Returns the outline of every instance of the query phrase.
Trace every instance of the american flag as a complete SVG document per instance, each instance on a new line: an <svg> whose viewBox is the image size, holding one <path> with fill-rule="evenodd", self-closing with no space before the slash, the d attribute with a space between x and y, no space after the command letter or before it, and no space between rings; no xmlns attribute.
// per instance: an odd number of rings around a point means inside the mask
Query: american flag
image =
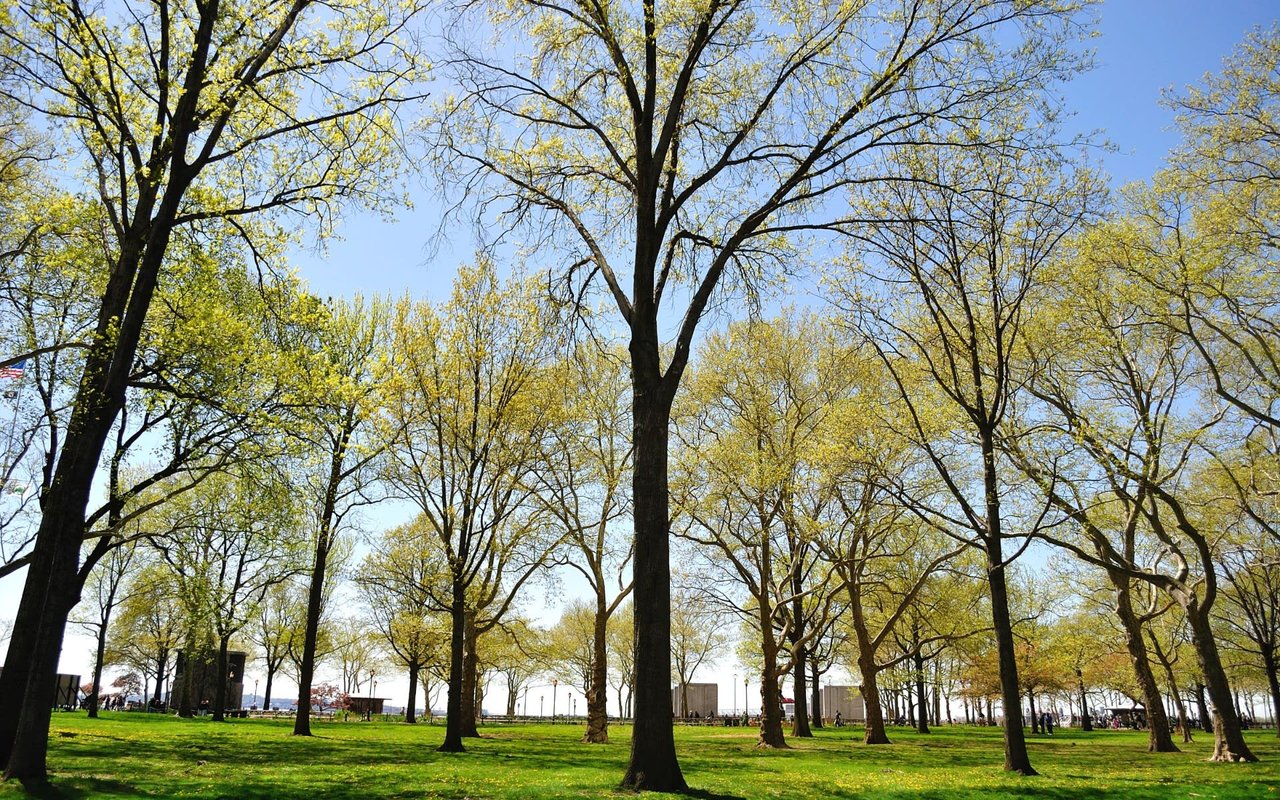
<svg viewBox="0 0 1280 800"><path fill-rule="evenodd" d="M0 368L0 378L5 378L14 379L21 378L24 373L25 359L10 366Z"/></svg>

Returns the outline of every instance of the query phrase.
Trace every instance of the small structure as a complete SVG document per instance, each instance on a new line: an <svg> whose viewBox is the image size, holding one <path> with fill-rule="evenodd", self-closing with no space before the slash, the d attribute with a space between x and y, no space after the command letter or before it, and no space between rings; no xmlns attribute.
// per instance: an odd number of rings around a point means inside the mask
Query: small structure
<svg viewBox="0 0 1280 800"><path fill-rule="evenodd" d="M347 698L347 705L346 710L351 713L361 716L380 715L383 713L385 698L372 697L349 695Z"/></svg>
<svg viewBox="0 0 1280 800"><path fill-rule="evenodd" d="M678 684L672 689L672 703L673 713L676 718L692 718L696 714L698 718L708 718L717 716L719 706L718 701L718 684L712 683L689 683L686 689ZM683 706L686 695L688 702L688 709Z"/></svg>
<svg viewBox="0 0 1280 800"><path fill-rule="evenodd" d="M853 686L845 686L827 685L822 688L821 698L822 702L822 710L824 718L833 720L838 711L843 722L866 722L865 702L859 687Z"/></svg>
<svg viewBox="0 0 1280 800"><path fill-rule="evenodd" d="M171 686L170 706L181 706L181 692L189 665L191 672L190 677L189 696L192 707L197 707L204 701L213 702L216 694L218 680L226 681L226 704L225 711L238 710L242 707L246 653L239 651L227 651L227 676L218 676L216 651L199 653L189 659L184 651L179 651L177 655L175 673Z"/></svg>

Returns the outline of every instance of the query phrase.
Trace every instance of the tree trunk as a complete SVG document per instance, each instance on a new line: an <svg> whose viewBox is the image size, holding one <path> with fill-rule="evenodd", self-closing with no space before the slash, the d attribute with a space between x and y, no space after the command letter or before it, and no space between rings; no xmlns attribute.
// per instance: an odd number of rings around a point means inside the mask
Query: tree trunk
<svg viewBox="0 0 1280 800"><path fill-rule="evenodd" d="M608 743L607 693L607 682L608 678L606 638L608 617L605 599L598 596L593 629L593 648L590 680L586 697L587 715L587 727L582 741L586 743Z"/></svg>
<svg viewBox="0 0 1280 800"><path fill-rule="evenodd" d="M261 706L262 710L270 710L270 701L272 694L274 675L276 670L268 670L266 675L265 688Z"/></svg>
<svg viewBox="0 0 1280 800"><path fill-rule="evenodd" d="M450 667L449 674L445 737L437 751L444 752L461 752L465 750L462 740L463 689L464 632L466 623L465 604L465 588L459 578L455 576L452 589Z"/></svg>
<svg viewBox="0 0 1280 800"><path fill-rule="evenodd" d="M317 537L312 570L310 580L302 657L298 665L299 674L298 693L293 735L300 736L310 736L311 692L314 675L320 623L323 609L323 594L330 544L328 531L323 526Z"/></svg>
<svg viewBox="0 0 1280 800"><path fill-rule="evenodd" d="M1184 703L1181 696L1171 660L1167 656L1160 644L1153 631L1147 629L1147 633L1154 651L1165 675L1167 684L1178 715L1178 727L1181 732L1184 743L1193 741Z"/></svg>
<svg viewBox="0 0 1280 800"><path fill-rule="evenodd" d="M1005 569L1001 563L1002 557L998 550L988 553L988 577L992 602L993 627L997 645L1001 690L1001 697L1004 713L1005 770L1027 775L1037 774L1031 765L1026 746L1021 707L1021 695L1018 684L1015 649L1008 603Z"/></svg>
<svg viewBox="0 0 1280 800"><path fill-rule="evenodd" d="M1021 715L1020 696L1015 644L1013 636L1006 582L1006 566L1003 562L1003 539L999 488L996 473L994 439L992 430L984 430L979 433L983 460L984 494L986 513L986 533L985 540L994 636L996 640L1002 701L1005 715L1004 739L1005 749L1004 770L1029 776L1037 774L1029 759Z"/></svg>
<svg viewBox="0 0 1280 800"><path fill-rule="evenodd" d="M416 707L418 684L418 678L420 667L416 660L410 659L407 663L409 683L407 701L407 705L405 711L405 722L408 724L417 724Z"/></svg>
<svg viewBox="0 0 1280 800"><path fill-rule="evenodd" d="M1037 734L1041 733L1040 726L1040 721L1036 711L1034 694L1029 688L1027 694L1032 733Z"/></svg>
<svg viewBox="0 0 1280 800"><path fill-rule="evenodd" d="M1277 656L1274 648L1266 648L1263 652L1263 660L1271 697L1272 707L1273 724L1276 728L1277 736L1280 737L1280 678L1277 674Z"/></svg>
<svg viewBox="0 0 1280 800"><path fill-rule="evenodd" d="M793 668L794 694L794 709L792 731L793 736L811 738L813 735L809 727L809 713L807 700L808 689L805 658L808 656L802 646L794 646L793 652L794 664Z"/></svg>
<svg viewBox="0 0 1280 800"><path fill-rule="evenodd" d="M811 670L810 676L811 680L810 710L813 729L819 729L824 727L820 680L821 675L818 666L818 662L815 660L810 662Z"/></svg>
<svg viewBox="0 0 1280 800"><path fill-rule="evenodd" d="M1213 721L1209 711L1206 699L1206 688L1203 682L1195 682L1195 695L1197 710L1200 722L1200 726L1203 731L1207 733L1214 733Z"/></svg>
<svg viewBox="0 0 1280 800"><path fill-rule="evenodd" d="M813 735L809 727L807 700L807 677L806 672L808 655L807 648L801 643L805 633L805 621L803 603L801 599L804 587L799 570L792 564L791 587L794 599L791 604L792 629L790 635L794 686L792 736L812 738ZM791 549L793 558L799 558L798 548L793 542Z"/></svg>
<svg viewBox="0 0 1280 800"><path fill-rule="evenodd" d="M925 684L924 669L925 660L921 654L917 651L913 658L915 669L915 685L917 697L917 732L924 734L930 733L927 710L928 706Z"/></svg>
<svg viewBox="0 0 1280 800"><path fill-rule="evenodd" d="M97 629L95 659L92 680L92 689L88 701L87 718L98 718L99 698L101 691L101 680L105 655L106 635L107 628L105 622Z"/></svg>
<svg viewBox="0 0 1280 800"><path fill-rule="evenodd" d="M688 788L679 765L675 749L670 700L671 671L668 452L670 405L674 393L666 391L662 384L656 314L648 314L652 295L640 291L636 297L646 308L636 307L630 344L633 392L633 493L635 537L633 607L635 631L634 722L629 764L620 785L623 789L680 792ZM656 253L644 252L645 238L637 237L637 263L656 263Z"/></svg>
<svg viewBox="0 0 1280 800"><path fill-rule="evenodd" d="M1217 646L1208 618L1208 614L1195 599L1191 598L1184 606L1192 634L1192 641L1205 681L1205 687L1214 706L1214 749L1211 761L1258 761L1256 757L1245 744L1239 718L1232 701L1230 686L1221 662Z"/></svg>
<svg viewBox="0 0 1280 800"><path fill-rule="evenodd" d="M856 580L852 580L847 583L847 591L850 601L850 610L858 651L857 661L862 682L862 690L866 718L864 733L864 744L891 744L886 732L880 693L877 680L879 670L875 661L875 652L865 619L860 586Z"/></svg>
<svg viewBox="0 0 1280 800"><path fill-rule="evenodd" d="M1148 716L1149 726L1148 752L1179 752L1171 736L1167 717L1164 710L1159 689L1152 671L1141 624L1132 606L1132 593L1130 579L1121 573L1108 570L1108 576L1116 592L1116 612L1124 632L1126 645Z"/></svg>
<svg viewBox="0 0 1280 800"><path fill-rule="evenodd" d="M477 631L475 621L475 612L469 609L465 615L464 640L464 654L461 691L462 704L459 721L461 736L465 738L479 738L477 719L479 715L479 705L477 695L479 684Z"/></svg>
<svg viewBox="0 0 1280 800"><path fill-rule="evenodd" d="M229 676L228 661L229 637L222 637L219 641L217 654L215 674L216 684L212 720L218 722L226 721L225 711L228 701L228 685L230 680Z"/></svg>
<svg viewBox="0 0 1280 800"><path fill-rule="evenodd" d="M783 713L779 678L775 668L776 652L772 659L766 655L764 669L761 682L761 695L762 701L760 731L756 747L765 748L788 748L784 735L782 721Z"/></svg>
<svg viewBox="0 0 1280 800"><path fill-rule="evenodd" d="M1081 732L1091 732L1093 728L1083 677L1082 669L1076 669L1081 715Z"/></svg>

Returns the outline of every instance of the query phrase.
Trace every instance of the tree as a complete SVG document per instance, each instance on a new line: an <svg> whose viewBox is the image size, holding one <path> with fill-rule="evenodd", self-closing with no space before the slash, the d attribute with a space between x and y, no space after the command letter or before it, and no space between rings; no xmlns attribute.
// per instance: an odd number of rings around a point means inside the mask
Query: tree
<svg viewBox="0 0 1280 800"><path fill-rule="evenodd" d="M412 45L397 35L419 9L413 3L382 14L355 3L342 8L303 1L267 7L227 1L132 4L120 13L57 2L34 2L15 7L12 20L3 27L0 69L17 78L3 86L10 99L40 116L74 148L101 205L108 237L106 278L96 304L94 334L85 353L72 410L44 507L11 645L29 658L10 660L0 685L9 702L0 713L0 757L10 778L44 780L51 695L65 623L79 590L77 572L87 504L105 442L121 410L140 338L161 277L174 272L169 246L178 230L222 231L243 236L258 256L272 255L283 229L254 223L291 210L331 220L346 201L377 202L380 186L403 163L394 146L395 107L421 73Z"/></svg>
<svg viewBox="0 0 1280 800"><path fill-rule="evenodd" d="M108 641L110 649L104 658L111 663L126 665L155 680L155 689L151 696L154 705L164 702L163 685L169 674L170 661L181 640L182 632L181 614L171 573L155 557L144 560L143 566L134 570L128 590L113 621ZM148 548L142 548L144 556Z"/></svg>
<svg viewBox="0 0 1280 800"><path fill-rule="evenodd" d="M671 408L703 317L735 287L754 293L804 251L804 233L832 224L832 197L878 176L868 154L910 148L933 138L920 130L922 122L976 118L1038 89L1075 66L1063 41L1073 33L1071 2L1030 5L1019 0L990 0L961 4L926 1L909 7L816 2L792 10L761 3L630 3L616 7L574 2L460 5L450 70L461 89L443 102L437 141L454 157L446 161L447 180L480 197L480 213L508 202L501 230L528 229L539 246L562 252L566 292L582 302L601 286L625 325L631 364L634 459L632 474L635 537L636 725L624 787L678 792L686 787L676 755L667 698L670 684L670 558L667 468ZM517 45L495 53L467 34L480 31Z"/></svg>
<svg viewBox="0 0 1280 800"><path fill-rule="evenodd" d="M496 625L512 604L520 588L545 564L562 539L550 532L532 498L536 486L530 475L540 461L543 437L552 413L545 401L543 377L553 357L548 310L535 301L532 281L514 279L503 286L492 262L461 269L450 302L438 308L405 300L398 306L392 322L396 361L383 383L385 422L394 432L385 476L397 495L416 506L424 538L419 547L432 550L443 567L443 580L430 587L435 605L450 614L451 640L447 728L441 751L461 752L463 734L475 735L474 719L477 637Z"/></svg>
<svg viewBox="0 0 1280 800"><path fill-rule="evenodd" d="M258 649L265 667L266 675L262 704L263 709L269 709L275 676L279 673L289 657L291 651L297 649L297 641L303 634L306 618L306 607L299 593L297 584L291 581L283 581L270 587L265 593L247 630L247 637Z"/></svg>
<svg viewBox="0 0 1280 800"><path fill-rule="evenodd" d="M442 645L445 638L445 627L436 615L444 610L435 599L443 592L431 588L447 581L447 569L437 549L432 547L420 520L388 530L361 564L354 577L363 594L383 643L408 672L409 688L405 722L415 724L418 683L424 671L437 674L447 671L448 655Z"/></svg>
<svg viewBox="0 0 1280 800"><path fill-rule="evenodd" d="M681 520L680 535L708 549L708 570L717 577L711 585L724 585L723 575L743 591L719 590L725 606L750 623L760 640L762 703L760 746L783 747L781 682L789 673L795 681L798 727L807 732L806 690L807 648L829 619L838 584L817 543L819 519L832 494L820 479L820 456L837 410L845 399L850 375L843 350L830 335L823 336L819 318L783 316L775 320L733 325L725 335L710 337L701 355L702 364L689 381L687 401L691 410L680 415L675 428L682 444L673 491ZM744 357L757 366L748 372L739 368L738 360Z"/></svg>
<svg viewBox="0 0 1280 800"><path fill-rule="evenodd" d="M1046 310L1041 322L1061 321L1041 343L1032 393L1044 404L1034 459L1025 453L1017 457L1021 467L1070 524L1065 534L1045 537L1079 557L1112 573L1122 619L1133 612L1128 585L1135 581L1155 586L1186 613L1198 659L1215 709L1215 759L1253 758L1242 737L1210 619L1219 592L1214 556L1217 523L1193 478L1197 454L1204 445L1218 414L1205 406L1190 404L1199 384L1193 348L1161 319L1167 315L1167 304L1143 291L1133 274L1161 268L1161 231L1133 218L1093 230L1079 260L1064 272L1057 312ZM1142 634L1131 621L1125 623L1135 666L1147 659ZM1147 705L1160 701L1158 690L1143 688L1154 695Z"/></svg>
<svg viewBox="0 0 1280 800"><path fill-rule="evenodd" d="M583 639L592 645L589 679L583 687L587 708L587 728L582 741L592 743L607 743L608 621L631 594L630 565L632 549L622 538L618 523L630 509L623 479L630 464L631 446L625 431L625 363L620 353L600 351L588 345L580 348L562 367L565 373L561 402L566 410L558 424L550 425L545 465L534 473L549 511L567 534L568 565L582 575L593 595L593 617L591 634Z"/></svg>
<svg viewBox="0 0 1280 800"><path fill-rule="evenodd" d="M214 721L224 721L227 699L228 650L232 639L250 623L268 590L300 572L299 549L291 487L272 474L243 472L210 478L194 490L164 506L155 522L165 531L151 539L172 571L175 585L192 625L187 641L187 663L193 666L196 637L206 630L216 645ZM188 668L185 673L189 683L197 670Z"/></svg>
<svg viewBox="0 0 1280 800"><path fill-rule="evenodd" d="M106 653L108 632L112 617L118 605L128 598L121 594L135 554L135 546L131 544L113 549L99 565L91 577L89 583L91 607L88 612L93 616L77 621L95 635L96 647L93 670L92 689L89 695L88 714L89 718L97 718L98 698L101 692L101 682Z"/></svg>
<svg viewBox="0 0 1280 800"><path fill-rule="evenodd" d="M304 442L305 481L314 527L314 542L299 672L297 709L293 735L310 735L310 685L314 672L331 556L354 510L373 501L371 491L387 441L377 433L375 405L379 397L378 370L385 356L391 307L388 301L376 298L366 304L361 298L350 302L332 302L312 330L306 331L296 347L314 351L318 356L306 364L299 389L304 398L298 435Z"/></svg>
<svg viewBox="0 0 1280 800"><path fill-rule="evenodd" d="M681 694L680 706L687 716L689 707L687 692L697 670L705 664L712 664L719 660L718 655L731 640L719 620L720 614L706 595L695 588L677 586L672 612L672 655Z"/></svg>
<svg viewBox="0 0 1280 800"><path fill-rule="evenodd" d="M939 133L939 139L957 146L967 142L997 142L954 150L943 148L897 158L902 181L869 187L854 214L893 221L858 228L862 285L843 293L854 329L879 355L897 392L905 418L903 426L949 492L952 506L909 505L922 520L982 551L986 558L993 627L999 660L1005 725L1005 770L1035 775L1025 746L1016 657L1005 570L1021 550L1005 551L1020 538L1008 524L1007 481L1000 463L999 443L1010 431L1009 418L1024 380L1015 370L1028 316L1061 240L1084 221L1094 189L1085 175L1062 170L1064 154L1051 140L1053 120L1008 111L1001 118L975 124L978 130ZM1033 511L1021 536L1032 533L1037 523ZM1027 135L1027 125L1041 132Z"/></svg>

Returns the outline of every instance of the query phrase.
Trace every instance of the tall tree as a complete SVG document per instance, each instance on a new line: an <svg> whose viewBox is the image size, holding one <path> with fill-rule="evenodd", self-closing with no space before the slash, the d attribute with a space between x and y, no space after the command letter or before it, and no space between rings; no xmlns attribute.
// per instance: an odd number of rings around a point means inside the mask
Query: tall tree
<svg viewBox="0 0 1280 800"><path fill-rule="evenodd" d="M632 549L621 529L630 505L624 479L630 465L631 447L626 431L626 389L625 358L620 352L603 352L589 345L581 347L562 366L565 372L560 401L566 413L548 429L546 463L533 474L549 512L566 532L567 564L584 578L591 592L594 610L591 636L592 656L590 677L583 689L587 714L584 743L608 742L607 690L608 686L608 621L631 594L630 566Z"/></svg>
<svg viewBox="0 0 1280 800"><path fill-rule="evenodd" d="M311 350L316 356L304 362L298 391L302 398L297 435L303 444L301 471L310 505L314 542L312 567L310 571L299 673L297 707L293 735L310 735L310 698L331 558L343 530L350 525L355 511L375 499L377 471L387 444L375 423L379 390L378 371L386 356L391 304L384 299L331 302L295 344L295 349Z"/></svg>
<svg viewBox="0 0 1280 800"><path fill-rule="evenodd" d="M398 35L419 9L412 3L377 12L360 3L322 4L301 0L269 6L227 0L132 3L120 10L44 1L18 5L1 32L0 67L20 79L5 83L3 91L66 136L101 203L110 238L104 268L107 276L96 307L95 335L89 344L54 477L44 495L43 512L10 648L28 657L11 660L0 681L4 696L18 699L0 708L0 754L8 777L41 780L46 777L47 734L56 664L68 615L80 592L77 574L87 504L106 439L121 409L140 337L158 285L175 268L168 247L180 228L226 231L247 237L259 255L271 254L282 228L255 231L253 220L292 210L331 220L346 200L377 201L381 182L404 162L395 150L395 107L422 72L411 43Z"/></svg>
<svg viewBox="0 0 1280 800"><path fill-rule="evenodd" d="M1028 124L1052 136L1053 122L1010 111L970 133L939 132L939 138L958 146L963 142L998 142L952 150L942 148L897 158L902 181L869 187L855 214L893 221L866 225L855 231L865 259L856 288L842 290L856 331L878 352L904 407L904 426L950 493L950 506L910 504L924 521L980 550L986 558L993 627L999 658L1007 770L1035 775L1025 744L1006 569L1025 545L1036 523L1033 516L1020 530L1006 528L1008 484L997 450L1024 379L1015 370L1030 310L1061 240L1083 221L1091 188L1072 173L1059 171L1063 155L1047 137L1026 134Z"/></svg>
<svg viewBox="0 0 1280 800"><path fill-rule="evenodd" d="M676 791L687 788L677 759L668 702L670 682L670 549L667 474L670 413L702 319L732 288L758 289L805 253L804 233L833 223L834 202L849 186L881 176L869 155L880 150L907 150L933 140L922 123L978 118L1071 71L1077 65L1065 42L1076 32L1073 1L1033 4L1012 0L843 3L819 1L788 9L759 2L661 3L651 0L614 5L533 1L465 4L450 29L455 37L450 70L460 88L442 107L437 141L455 156L445 162L451 182L479 196L481 212L510 201L502 231L524 226L539 243L564 252L566 292L581 302L602 288L625 325L631 363L635 550L636 724L624 787ZM509 43L496 53L487 41Z"/></svg>
<svg viewBox="0 0 1280 800"><path fill-rule="evenodd" d="M491 261L461 269L450 301L438 308L404 300L393 318L394 371L383 380L386 423L394 430L386 476L395 494L416 506L426 540L419 546L433 550L445 568L435 603L450 615L451 639L447 725L441 751L462 752L464 734L475 735L474 709L477 637L498 623L514 601L519 590L548 559L560 537L551 535L532 496L536 487L529 474L539 465L545 431L553 413L544 401L544 377L554 357L550 312L534 298L534 281L515 278L502 284Z"/></svg>

